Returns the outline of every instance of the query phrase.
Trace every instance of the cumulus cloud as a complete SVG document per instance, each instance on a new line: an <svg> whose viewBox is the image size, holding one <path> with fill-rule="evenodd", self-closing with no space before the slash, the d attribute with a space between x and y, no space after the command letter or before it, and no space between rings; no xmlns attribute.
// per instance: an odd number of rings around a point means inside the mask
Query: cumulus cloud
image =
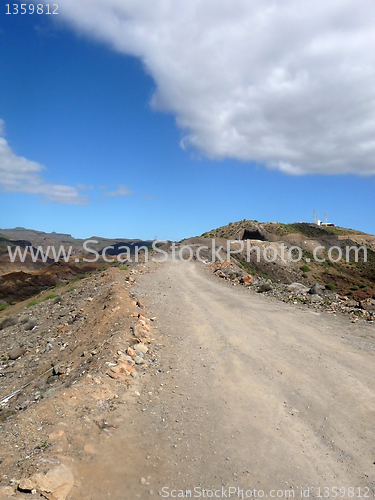
<svg viewBox="0 0 375 500"><path fill-rule="evenodd" d="M114 191L110 191L102 193L106 196L116 197L123 196L129 196L133 195L133 191L130 190L127 186L123 185L119 185L117 189Z"/></svg>
<svg viewBox="0 0 375 500"><path fill-rule="evenodd" d="M77 189L71 186L47 183L43 178L41 174L45 167L36 162L28 160L26 158L18 156L13 152L5 138L0 136L0 187L6 192L19 192L37 195L40 195L44 201L68 204L87 204L88 200L86 196L82 196L78 193ZM0 135L3 135L4 125L4 121L0 119Z"/></svg>
<svg viewBox="0 0 375 500"><path fill-rule="evenodd" d="M105 42L115 50L141 58L146 69L155 80L156 88L151 104L157 109L173 113L184 135L181 143L184 148L192 148L212 158L230 158L261 163L289 174L316 173L340 174L344 173L375 174L375 61L373 20L375 15L375 3L370 0L329 0L316 0L307 4L298 0L229 0L60 0L59 13L80 31Z"/></svg>

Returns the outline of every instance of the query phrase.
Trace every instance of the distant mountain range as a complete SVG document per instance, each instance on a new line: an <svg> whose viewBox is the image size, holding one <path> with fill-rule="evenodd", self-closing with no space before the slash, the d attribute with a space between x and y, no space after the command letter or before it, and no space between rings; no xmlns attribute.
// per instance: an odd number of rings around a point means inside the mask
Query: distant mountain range
<svg viewBox="0 0 375 500"><path fill-rule="evenodd" d="M89 253L83 247L85 241L94 240L98 243L90 242L89 248L95 250L100 253L106 247L111 246L115 247L106 251L106 255L117 255L123 251L118 247L125 246L129 247L131 253L133 253L135 247L148 246L152 245L152 240L147 240L120 238L111 239L94 236L87 239L78 239L73 237L69 234L57 233L55 232L49 233L21 227L10 229L0 229L0 275L11 272L20 271L31 271L40 269L54 262L51 258L45 259L45 262L39 257L36 262L32 262L30 251L27 252L27 256L24 263L20 262L18 258L14 263L10 263L8 248L9 246L14 253L14 249L18 246L23 251L27 248L36 255L38 247L41 247L45 253L48 247L55 247L58 252L59 247L63 247L67 253L71 247L71 255L84 255ZM49 257L54 257L50 251Z"/></svg>

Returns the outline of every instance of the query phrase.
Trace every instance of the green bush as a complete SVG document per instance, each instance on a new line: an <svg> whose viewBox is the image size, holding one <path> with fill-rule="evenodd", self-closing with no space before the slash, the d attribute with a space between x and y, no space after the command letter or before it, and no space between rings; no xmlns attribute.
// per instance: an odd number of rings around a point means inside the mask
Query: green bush
<svg viewBox="0 0 375 500"><path fill-rule="evenodd" d="M336 288L334 284L332 283L327 283L325 287L328 290L334 290Z"/></svg>
<svg viewBox="0 0 375 500"><path fill-rule="evenodd" d="M273 283L275 283L275 280L266 274L261 274L261 278L262 277L267 280L269 280Z"/></svg>
<svg viewBox="0 0 375 500"><path fill-rule="evenodd" d="M355 285L351 287L352 292L353 291L355 291L359 290L359 286Z"/></svg>
<svg viewBox="0 0 375 500"><path fill-rule="evenodd" d="M26 305L26 307L30 307L38 304L39 302L35 300L30 302Z"/></svg>
<svg viewBox="0 0 375 500"><path fill-rule="evenodd" d="M122 270L128 270L128 266L126 265L121 266L119 269Z"/></svg>
<svg viewBox="0 0 375 500"><path fill-rule="evenodd" d="M2 311L2 310L6 309L7 305L8 304L1 304L0 307L0 311Z"/></svg>
<svg viewBox="0 0 375 500"><path fill-rule="evenodd" d="M85 278L85 275L78 275L71 281L75 282Z"/></svg>
<svg viewBox="0 0 375 500"><path fill-rule="evenodd" d="M57 297L57 294L53 293L50 294L43 298L43 301L49 300L53 299Z"/></svg>
<svg viewBox="0 0 375 500"><path fill-rule="evenodd" d="M310 271L311 270L309 266L306 264L305 264L301 266L300 269L302 271L305 273Z"/></svg>

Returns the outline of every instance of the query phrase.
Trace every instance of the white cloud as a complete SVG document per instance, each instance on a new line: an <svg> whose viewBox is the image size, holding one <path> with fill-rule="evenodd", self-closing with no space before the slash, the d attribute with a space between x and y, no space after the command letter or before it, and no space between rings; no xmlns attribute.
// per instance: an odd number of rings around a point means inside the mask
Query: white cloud
<svg viewBox="0 0 375 500"><path fill-rule="evenodd" d="M107 192L102 193L106 196L116 197L123 196L129 196L133 195L133 191L132 191L124 185L119 185L117 189L115 191Z"/></svg>
<svg viewBox="0 0 375 500"><path fill-rule="evenodd" d="M81 196L75 187L64 185L46 183L41 174L45 167L36 162L28 160L13 153L8 143L4 137L0 137L0 187L6 192L20 192L37 195L41 196L43 200L59 203L70 204L87 204L88 200L86 196ZM4 121L0 119L0 135L3 134Z"/></svg>
<svg viewBox="0 0 375 500"><path fill-rule="evenodd" d="M181 146L195 149L213 158L231 158L262 163L290 174L315 173L346 173L375 174L375 32L373 24L375 4L372 0L316 0L307 4L298 0L188 0L60 0L58 13L80 30L105 42L118 51L140 57L157 84L157 89L152 101L154 108L175 113L177 124L185 131Z"/></svg>

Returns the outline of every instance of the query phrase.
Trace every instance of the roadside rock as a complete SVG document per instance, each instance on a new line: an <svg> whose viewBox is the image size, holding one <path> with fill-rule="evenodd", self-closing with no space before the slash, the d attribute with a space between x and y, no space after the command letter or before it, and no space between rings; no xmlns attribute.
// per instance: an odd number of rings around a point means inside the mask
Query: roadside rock
<svg viewBox="0 0 375 500"><path fill-rule="evenodd" d="M245 274L247 275L242 276L240 280L240 283L245 285L249 285L253 280L253 276L249 274Z"/></svg>
<svg viewBox="0 0 375 500"><path fill-rule="evenodd" d="M49 500L65 500L67 496L70 492L74 484L74 478L72 473L68 467L63 464L59 465L59 466L49 470L46 474L38 473L35 474L28 479L23 479L19 484L19 489L25 491L32 491L34 488Z"/></svg>
<svg viewBox="0 0 375 500"><path fill-rule="evenodd" d="M309 288L304 285L300 283L293 283L287 286L288 291L298 294L305 294L309 292Z"/></svg>
<svg viewBox="0 0 375 500"><path fill-rule="evenodd" d="M33 318L29 318L24 324L24 329L27 331L32 330L36 325L37 327L37 321Z"/></svg>
<svg viewBox="0 0 375 500"><path fill-rule="evenodd" d="M311 303L312 302L316 302L318 303L323 301L324 299L318 294L312 294L310 298Z"/></svg>
<svg viewBox="0 0 375 500"><path fill-rule="evenodd" d="M145 354L148 352L148 348L145 344L141 343L137 343L139 344L134 344L133 347L134 351L140 351Z"/></svg>
<svg viewBox="0 0 375 500"><path fill-rule="evenodd" d="M24 348L20 347L12 349L8 352L8 356L10 360L15 360L22 356L26 353L26 350Z"/></svg>
<svg viewBox="0 0 375 500"><path fill-rule="evenodd" d="M0 323L0 330L2 330L6 328L11 326L15 326L17 323L17 319L13 317L10 316L3 319Z"/></svg>
<svg viewBox="0 0 375 500"><path fill-rule="evenodd" d="M258 289L258 293L262 293L267 292L272 290L272 285L269 283L265 283L261 285L260 285Z"/></svg>
<svg viewBox="0 0 375 500"><path fill-rule="evenodd" d="M319 284L320 283L316 283L310 288L309 293L313 295L319 295L324 292L325 292L325 287Z"/></svg>
<svg viewBox="0 0 375 500"><path fill-rule="evenodd" d="M134 350L130 347L127 348L127 353L131 358L135 358L137 355Z"/></svg>
<svg viewBox="0 0 375 500"><path fill-rule="evenodd" d="M147 362L143 359L143 357L138 356L134 358L134 361L137 365L144 364Z"/></svg>

